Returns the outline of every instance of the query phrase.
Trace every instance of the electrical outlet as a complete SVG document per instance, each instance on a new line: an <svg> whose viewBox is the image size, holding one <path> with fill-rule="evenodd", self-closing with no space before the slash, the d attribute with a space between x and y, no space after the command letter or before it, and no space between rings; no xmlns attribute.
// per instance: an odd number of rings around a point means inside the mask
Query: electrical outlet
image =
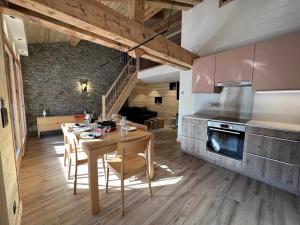
<svg viewBox="0 0 300 225"><path fill-rule="evenodd" d="M211 107L215 108L220 107L220 103L216 102L211 102L213 103L209 103L209 107L210 107L213 108Z"/></svg>

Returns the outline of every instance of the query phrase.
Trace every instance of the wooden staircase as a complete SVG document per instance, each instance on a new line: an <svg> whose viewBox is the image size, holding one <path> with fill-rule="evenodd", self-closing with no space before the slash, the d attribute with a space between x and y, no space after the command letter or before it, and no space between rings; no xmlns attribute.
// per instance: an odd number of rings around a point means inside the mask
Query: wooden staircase
<svg viewBox="0 0 300 225"><path fill-rule="evenodd" d="M137 74L138 68L136 59L132 58L130 58L118 77L117 78L108 91L106 95L102 95L102 119L105 120L109 119L114 113L118 113L121 108L125 102L135 86L137 82Z"/></svg>

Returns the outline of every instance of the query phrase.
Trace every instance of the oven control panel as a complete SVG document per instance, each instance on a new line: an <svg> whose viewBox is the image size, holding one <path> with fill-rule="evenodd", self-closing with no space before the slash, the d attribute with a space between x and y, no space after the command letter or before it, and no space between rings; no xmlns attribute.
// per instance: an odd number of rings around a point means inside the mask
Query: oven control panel
<svg viewBox="0 0 300 225"><path fill-rule="evenodd" d="M224 129L236 131L245 132L245 130L246 126L241 124L227 123L215 121L208 121L208 127L212 127Z"/></svg>

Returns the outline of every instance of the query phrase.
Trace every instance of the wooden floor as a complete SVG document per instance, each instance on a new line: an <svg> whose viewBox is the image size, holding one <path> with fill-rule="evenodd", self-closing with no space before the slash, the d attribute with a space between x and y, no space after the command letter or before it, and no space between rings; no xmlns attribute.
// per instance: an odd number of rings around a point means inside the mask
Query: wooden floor
<svg viewBox="0 0 300 225"><path fill-rule="evenodd" d="M111 174L110 178L109 193L106 197L105 190L103 168L100 168L99 181L101 212L96 216L90 215L87 174L87 166L81 166L78 182L78 194L74 197L72 187L73 181L66 178L66 169L63 165L63 138L59 135L44 136L39 140L33 138L29 139L26 155L22 163L20 179L20 190L23 203L22 225L65 224L96 224L117 225L122 224L131 225L153 224L157 225L172 224L193 224L214 225L218 224L239 225L264 225L268 224L289 225L300 224L300 198L267 185L236 173L184 154L180 150L180 146L176 142L176 130L165 129L155 131L155 148L156 176L152 183L154 196L151 200L144 177L126 181L125 202L125 216L121 218L120 207L120 193L119 189L120 181Z"/></svg>

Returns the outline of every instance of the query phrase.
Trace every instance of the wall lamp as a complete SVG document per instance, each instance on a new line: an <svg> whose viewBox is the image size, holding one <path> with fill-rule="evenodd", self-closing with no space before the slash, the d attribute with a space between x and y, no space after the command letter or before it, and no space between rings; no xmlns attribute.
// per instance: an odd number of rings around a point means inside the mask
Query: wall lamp
<svg viewBox="0 0 300 225"><path fill-rule="evenodd" d="M80 81L79 81L81 85L82 91L83 92L87 92L87 90L88 80L86 79L80 79Z"/></svg>

